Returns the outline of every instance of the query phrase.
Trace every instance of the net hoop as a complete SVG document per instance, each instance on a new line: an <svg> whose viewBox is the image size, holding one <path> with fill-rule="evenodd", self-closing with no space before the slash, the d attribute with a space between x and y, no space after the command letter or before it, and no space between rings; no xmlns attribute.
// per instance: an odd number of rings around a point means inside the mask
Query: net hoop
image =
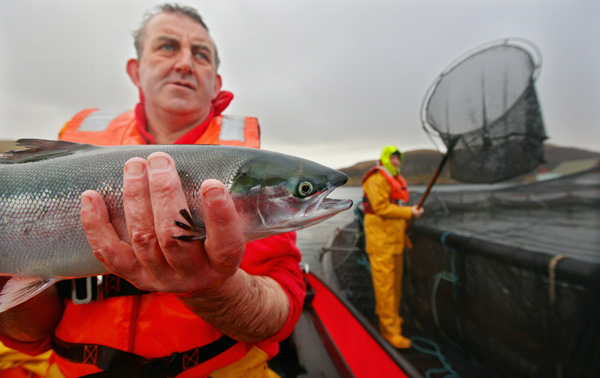
<svg viewBox="0 0 600 378"><path fill-rule="evenodd" d="M515 47L520 49L528 54L534 67L531 77L532 83L536 81L540 74L542 63L542 57L541 52L536 45L526 39L515 37L509 37L490 41L474 48L461 55L449 64L434 80L428 89L421 104L420 113L420 117L423 128L429 137L434 134L438 134L437 129L428 123L427 116L427 108L432 97L441 80L452 71L474 55L481 52L495 48L502 45Z"/></svg>

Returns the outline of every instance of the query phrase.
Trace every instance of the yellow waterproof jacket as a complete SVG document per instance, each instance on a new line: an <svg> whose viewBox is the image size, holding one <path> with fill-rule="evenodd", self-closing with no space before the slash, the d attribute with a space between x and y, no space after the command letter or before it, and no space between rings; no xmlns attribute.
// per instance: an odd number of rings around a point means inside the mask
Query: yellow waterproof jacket
<svg viewBox="0 0 600 378"><path fill-rule="evenodd" d="M366 238L366 250L368 254L379 253L392 255L401 254L405 246L410 248L412 245L406 236L405 232L406 228L406 221L412 219L412 208L409 206L399 206L390 202L390 196L392 188L385 177L379 172L375 172L368 177L362 184L363 189L375 214L365 214L364 222Z"/></svg>

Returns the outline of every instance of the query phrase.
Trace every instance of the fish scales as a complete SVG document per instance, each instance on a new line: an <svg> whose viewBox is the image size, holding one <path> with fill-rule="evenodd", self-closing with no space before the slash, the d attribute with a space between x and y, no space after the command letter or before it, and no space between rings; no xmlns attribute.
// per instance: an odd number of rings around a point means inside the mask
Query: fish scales
<svg viewBox="0 0 600 378"><path fill-rule="evenodd" d="M200 205L199 194L199 183L208 178L218 179L230 187L234 174L253 151L208 148L200 149L194 148L192 153L186 145L175 148L168 146L137 146L127 150L110 147L91 149L86 153L69 155L61 159L60 165L53 159L8 165L0 165L0 272L8 270L17 274L41 276L75 276L106 273L103 265L94 258L80 223L80 194L89 189L96 190L105 198L111 219L120 237L128 242L128 237L122 204L123 168L125 161L134 157L146 158L153 152L162 151L171 155L175 160L190 207L195 209Z"/></svg>

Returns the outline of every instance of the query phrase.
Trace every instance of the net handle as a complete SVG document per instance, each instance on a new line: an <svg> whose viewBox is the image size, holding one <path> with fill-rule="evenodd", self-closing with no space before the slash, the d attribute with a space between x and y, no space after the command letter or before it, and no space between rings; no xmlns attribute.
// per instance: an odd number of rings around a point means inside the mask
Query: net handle
<svg viewBox="0 0 600 378"><path fill-rule="evenodd" d="M444 154L442 159L439 165L431 179L424 193L421 197L417 205L417 208L422 208L424 203L430 192L432 187L433 187L442 171L451 153L450 149L446 154ZM413 219L410 219L407 224L406 229L410 228L413 222Z"/></svg>
<svg viewBox="0 0 600 378"><path fill-rule="evenodd" d="M421 197L417 206L419 208L423 207L423 205L431 190L431 189L437 180L447 161L450 155L450 149L443 157L439 165L431 179L424 193Z"/></svg>

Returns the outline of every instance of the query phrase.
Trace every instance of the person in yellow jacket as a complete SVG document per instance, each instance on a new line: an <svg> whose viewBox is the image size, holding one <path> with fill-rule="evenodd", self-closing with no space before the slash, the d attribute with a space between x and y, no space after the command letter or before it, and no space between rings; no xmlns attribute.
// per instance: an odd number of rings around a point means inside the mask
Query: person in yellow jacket
<svg viewBox="0 0 600 378"><path fill-rule="evenodd" d="M399 174L403 156L396 146L391 145L383 148L379 164L371 169L363 178L362 185L364 192L363 202L365 210L364 224L366 239L366 249L370 263L376 302L376 313L378 317L382 336L396 348L411 348L411 341L402 335L401 329L402 319L399 314L401 297L403 265L403 252L405 247L411 248L411 243L405 233L407 221L420 217L424 212L423 208L415 206L408 206L409 196L407 184L403 177Z"/></svg>

